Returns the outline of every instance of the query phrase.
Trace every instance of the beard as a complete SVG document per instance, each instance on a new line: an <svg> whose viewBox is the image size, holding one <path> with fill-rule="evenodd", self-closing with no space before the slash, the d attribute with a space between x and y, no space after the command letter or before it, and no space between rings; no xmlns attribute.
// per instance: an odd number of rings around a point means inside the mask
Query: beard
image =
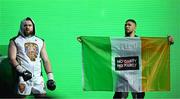
<svg viewBox="0 0 180 99"><path fill-rule="evenodd" d="M132 33L133 32L129 32L125 31L125 35L126 37L131 35Z"/></svg>
<svg viewBox="0 0 180 99"><path fill-rule="evenodd" d="M24 31L24 36L28 37L33 35L33 31Z"/></svg>

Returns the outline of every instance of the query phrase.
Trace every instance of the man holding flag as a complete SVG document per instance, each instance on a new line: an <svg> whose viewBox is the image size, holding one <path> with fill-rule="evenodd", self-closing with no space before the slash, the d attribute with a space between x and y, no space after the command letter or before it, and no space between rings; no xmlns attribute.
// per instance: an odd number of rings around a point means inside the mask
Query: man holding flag
<svg viewBox="0 0 180 99"><path fill-rule="evenodd" d="M166 67L166 72L169 74L168 69L168 64L163 67L163 63L168 63L168 61L164 62L160 61L160 67L157 63L157 59L151 60L155 57L154 56L161 60L165 59L169 59L168 54L164 53L170 51L165 49L168 48L167 39L163 38L140 38L135 35L136 25L136 21L132 19L128 19L125 23L125 38L121 38L99 37L77 37L78 41L82 42L83 56L83 80L84 90L93 90L95 91L100 90L104 90L108 91L112 90L115 91L113 98L116 99L128 98L128 92L131 91L134 99L140 98L144 98L145 94L144 91L168 90L169 90L169 86L163 85L159 85L155 84L155 79L151 82L153 76L157 75L158 82L162 82L164 80L159 80L160 77L165 77L169 75L160 75L156 74L158 72L158 68L162 68ZM173 44L173 37L169 36L168 37L169 44ZM153 58L148 56L147 54L149 54L148 50L154 54ZM155 73L149 76L149 75L153 70L154 67L157 67ZM157 50L161 57L158 57L155 53ZM157 45L161 47L155 48L159 41L161 44ZM148 65L150 61L154 61L150 66ZM150 51L147 46L152 45ZM152 67L154 62L157 66ZM145 61L144 57L149 62L143 62ZM160 50L164 50L162 54ZM156 50L152 52L151 49ZM160 42L163 41L163 43ZM142 72L145 71L145 73ZM169 85L169 83L166 84ZM144 67L149 67L147 68ZM162 72L164 71L159 71Z"/></svg>
<svg viewBox="0 0 180 99"><path fill-rule="evenodd" d="M137 35L135 35L136 25L136 21L132 19L127 19L129 20L126 20L124 28L125 30L125 37L137 37ZM114 96L112 97L115 99L127 98L128 96L128 92L115 92ZM144 98L145 94L145 92L132 92L133 99L134 98Z"/></svg>
<svg viewBox="0 0 180 99"><path fill-rule="evenodd" d="M129 20L126 20L124 28L125 30L125 37L137 37L137 35L135 35L136 25L136 21L132 19L127 19ZM112 97L115 99L127 98L128 96L128 92L115 92L114 96ZM145 92L132 92L132 95L134 99L140 98L143 99L145 95ZM168 39L171 45L172 44L174 43L173 38L174 37L169 36Z"/></svg>

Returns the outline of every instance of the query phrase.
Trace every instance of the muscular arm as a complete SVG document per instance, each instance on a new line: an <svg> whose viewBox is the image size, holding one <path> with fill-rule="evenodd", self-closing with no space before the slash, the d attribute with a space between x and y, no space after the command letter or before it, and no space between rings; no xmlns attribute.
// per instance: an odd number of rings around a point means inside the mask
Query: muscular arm
<svg viewBox="0 0 180 99"><path fill-rule="evenodd" d="M51 67L51 65L46 51L46 46L44 42L42 49L41 50L41 56L43 60L43 65L44 63L45 70L47 74L52 72Z"/></svg>
<svg viewBox="0 0 180 99"><path fill-rule="evenodd" d="M19 64L16 59L17 49L13 41L11 40L9 44L8 53L9 60L12 65L12 66L16 67L18 64L19 66Z"/></svg>
<svg viewBox="0 0 180 99"><path fill-rule="evenodd" d="M54 79L53 73L52 73L50 61L49 62L48 56L46 51L46 47L44 42L41 52L41 56L43 60L44 65L47 76L48 77L47 86L48 89L53 91L54 90L56 89L56 85Z"/></svg>

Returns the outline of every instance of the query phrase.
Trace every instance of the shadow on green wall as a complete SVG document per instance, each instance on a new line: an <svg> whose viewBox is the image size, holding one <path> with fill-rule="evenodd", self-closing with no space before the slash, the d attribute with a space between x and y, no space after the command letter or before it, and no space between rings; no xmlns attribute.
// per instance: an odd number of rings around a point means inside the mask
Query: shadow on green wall
<svg viewBox="0 0 180 99"><path fill-rule="evenodd" d="M5 97L3 98L8 97L16 97L15 92L15 83L16 85L15 73L12 68L11 65L10 66L7 56L5 59L4 56L0 56L0 88L1 92L0 93L0 97Z"/></svg>

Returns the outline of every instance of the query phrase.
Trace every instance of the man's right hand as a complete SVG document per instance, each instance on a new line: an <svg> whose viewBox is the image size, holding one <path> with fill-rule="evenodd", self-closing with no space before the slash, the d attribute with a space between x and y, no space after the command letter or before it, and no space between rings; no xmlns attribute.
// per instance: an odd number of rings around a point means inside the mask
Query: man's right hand
<svg viewBox="0 0 180 99"><path fill-rule="evenodd" d="M18 75L23 77L24 81L26 81L32 78L32 73L29 71L23 68L23 67L19 65L16 67L17 73L18 71Z"/></svg>
<svg viewBox="0 0 180 99"><path fill-rule="evenodd" d="M80 36L76 38L78 39L77 40L81 43L82 43L82 40Z"/></svg>

